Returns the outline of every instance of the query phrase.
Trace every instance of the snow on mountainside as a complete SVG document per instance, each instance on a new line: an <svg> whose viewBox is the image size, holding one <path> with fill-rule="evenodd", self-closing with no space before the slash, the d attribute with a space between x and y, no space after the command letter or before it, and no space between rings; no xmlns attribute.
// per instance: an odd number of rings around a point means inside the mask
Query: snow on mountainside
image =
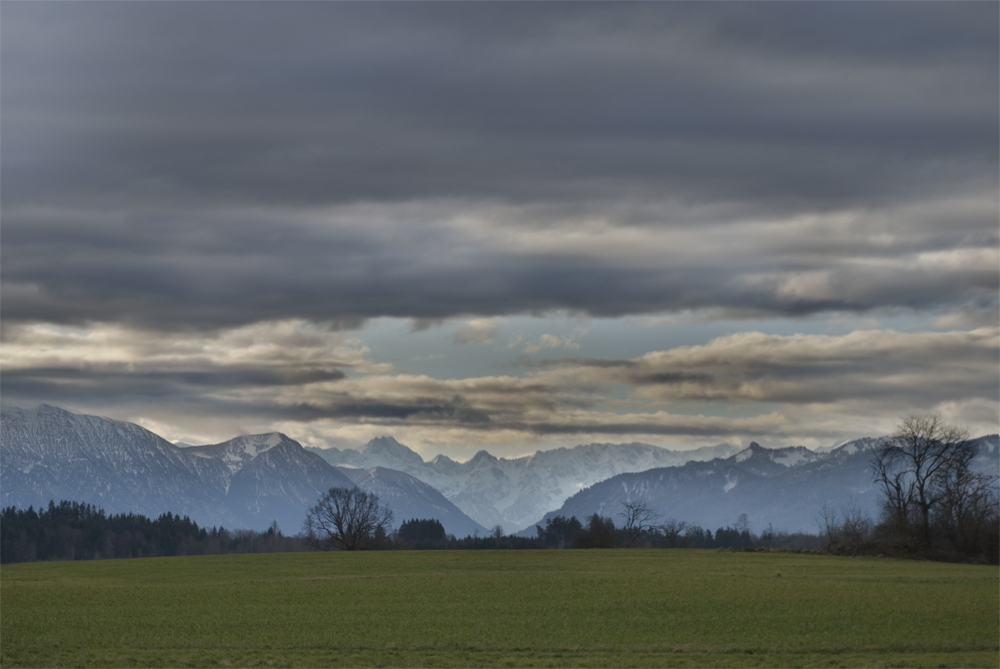
<svg viewBox="0 0 1000 669"><path fill-rule="evenodd" d="M298 443L279 433L268 433L256 435L243 435L219 444L202 446L190 446L183 449L185 453L199 458L221 462L226 465L231 475L236 474L255 459L259 455L277 447Z"/></svg>
<svg viewBox="0 0 1000 669"><path fill-rule="evenodd" d="M508 532L515 531L561 505L567 498L586 487L620 473L643 471L651 468L683 464L689 461L729 456L738 451L737 447L727 444L688 451L674 451L642 443L619 444L593 444L537 452L532 455L509 459L496 457L483 450L466 462L457 462L443 455L426 462L416 453L391 437L380 437L371 441L361 451L351 450L308 448L333 464L364 468L381 467L402 471L434 487L472 519L487 528L500 524Z"/></svg>
<svg viewBox="0 0 1000 669"><path fill-rule="evenodd" d="M52 406L41 405L32 411L9 407L0 407L0 467L3 473L3 487L0 496L3 506L44 505L54 498L87 501L114 512L134 511L158 515L167 510L191 516L212 516L231 527L236 518L224 511L216 512L216 500L221 491L217 479L224 467L215 462L193 463L183 450L135 424L90 416L77 415Z"/></svg>
<svg viewBox="0 0 1000 669"><path fill-rule="evenodd" d="M186 452L195 458L208 459L223 463L227 469L221 477L224 482L229 506L238 508L244 518L274 518L289 534L300 530L307 509L316 503L319 496L331 487L351 487L350 481L320 458L305 450L301 445L280 433L256 435L244 435L220 444L187 448Z"/></svg>
<svg viewBox="0 0 1000 669"><path fill-rule="evenodd" d="M91 503L111 513L133 512L155 517L167 511L189 516L203 526L264 529L275 519L288 534L299 532L307 511L329 487L354 487L352 480L287 436L277 433L241 436L220 444L181 448L135 424L92 416L79 415L43 404L32 411L7 406L0 409L0 468L3 478L0 502L4 506L40 506L63 499ZM381 481L379 490L392 497L396 517L414 517L414 510L427 510L426 491L410 496L412 485L394 489L391 481ZM476 524L455 509L449 522L457 528Z"/></svg>
<svg viewBox="0 0 1000 669"><path fill-rule="evenodd" d="M793 467L819 460L822 456L802 446L771 449L762 447L756 442L751 442L748 448L741 451L732 457L733 461L743 469L761 475L771 475Z"/></svg>
<svg viewBox="0 0 1000 669"><path fill-rule="evenodd" d="M555 516L585 518L595 513L621 521L619 515L625 501L643 500L664 519L673 519L697 524L711 530L733 524L741 513L747 513L753 530L759 532L770 524L775 530L815 532L823 504L838 510L851 501L875 519L878 515L881 492L873 481L870 463L873 451L888 438L860 439L842 445L824 455L799 448L767 449L755 444L731 457L619 475L596 484L568 499L561 508L545 515L538 523ZM991 435L973 440L978 450L974 468L994 474L1000 466L1000 436ZM534 534L533 524L521 532Z"/></svg>

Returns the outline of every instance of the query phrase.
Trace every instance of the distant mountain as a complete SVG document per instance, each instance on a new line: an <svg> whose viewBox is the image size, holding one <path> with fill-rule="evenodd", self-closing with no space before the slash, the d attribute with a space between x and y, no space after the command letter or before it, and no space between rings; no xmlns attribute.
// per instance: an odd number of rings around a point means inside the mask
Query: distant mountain
<svg viewBox="0 0 1000 669"><path fill-rule="evenodd" d="M216 463L221 461L225 466L217 480L223 485L225 493L225 505L246 523L256 521L255 526L266 525L269 518L277 520L285 532L293 534L300 530L308 508L315 505L320 495L332 487L352 487L352 481L320 458L304 449L299 443L280 433L244 435L220 444L185 448L183 453L197 460Z"/></svg>
<svg viewBox="0 0 1000 669"><path fill-rule="evenodd" d="M354 487L354 480L293 440L279 433L242 436L220 444L181 448L135 424L92 416L79 415L43 404L34 410L0 407L0 505L5 506L40 506L63 499L91 503L111 513L135 512L154 518L167 511L189 516L203 526L264 529L275 519L288 535L300 531L307 510L330 487ZM378 493L381 501L390 505L397 519L427 516L437 503L446 517L438 517L449 531L464 537L464 527L479 527L445 500L401 476L379 475L359 480L358 487Z"/></svg>
<svg viewBox="0 0 1000 669"><path fill-rule="evenodd" d="M87 501L113 513L135 512L154 517L166 511L187 515L209 525L242 526L240 517L221 502L225 497L225 479L228 469L224 463L211 459L195 458L151 432L131 423L71 413L52 406L42 405L33 410L5 407L0 408L0 471L2 478L0 497L3 506L15 505L21 507L47 505L50 500ZM264 527L273 520L269 518L262 523L253 523Z"/></svg>
<svg viewBox="0 0 1000 669"><path fill-rule="evenodd" d="M824 504L836 511L852 501L877 520L881 490L873 483L870 462L873 450L885 440L866 438L849 442L823 455L801 447L768 449L755 444L731 457L619 475L593 485L569 498L561 508L545 515L538 523L555 516L574 516L582 520L595 513L621 521L620 515L624 501L643 500L665 520L672 519L694 523L711 530L732 525L741 513L746 513L754 531L759 532L770 525L776 530L814 532ZM1000 436L992 435L974 440L979 452L973 466L981 471L995 473L999 466ZM533 523L522 532L534 534Z"/></svg>
<svg viewBox="0 0 1000 669"><path fill-rule="evenodd" d="M583 488L623 472L638 472L658 467L681 465L690 461L726 457L740 451L738 447L726 444L687 451L674 451L646 444L593 444L537 452L533 455L509 459L496 457L483 450L466 462L457 462L441 454L427 463L416 453L391 437L379 437L371 441L361 450L307 448L332 464L365 468L380 467L404 472L435 488L466 514L481 525L490 528L499 524L508 532L518 530L558 507L568 498Z"/></svg>
<svg viewBox="0 0 1000 669"><path fill-rule="evenodd" d="M405 520L420 519L436 519L441 522L446 532L460 538L473 535L484 536L489 535L489 530L474 521L433 487L404 472L380 467L365 469L338 467L339 471L352 481L360 488L378 495L380 501L394 510L394 526L399 527Z"/></svg>

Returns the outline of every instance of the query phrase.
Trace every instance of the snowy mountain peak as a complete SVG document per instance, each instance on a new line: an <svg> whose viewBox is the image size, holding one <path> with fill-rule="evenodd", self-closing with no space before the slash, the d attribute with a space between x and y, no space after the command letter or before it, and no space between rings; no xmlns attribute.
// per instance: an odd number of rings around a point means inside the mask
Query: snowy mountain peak
<svg viewBox="0 0 1000 669"><path fill-rule="evenodd" d="M839 457L851 456L860 451L872 451L887 440L891 438L887 437L880 437L878 438L864 438L853 440L835 448L831 452L832 455Z"/></svg>
<svg viewBox="0 0 1000 669"><path fill-rule="evenodd" d="M242 435L219 445L225 447L224 450L233 455L242 455L252 458L277 446L285 441L292 441L287 437L280 433L268 433L252 435Z"/></svg>
<svg viewBox="0 0 1000 669"><path fill-rule="evenodd" d="M786 447L773 449L760 446L757 442L751 442L750 446L737 454L732 458L734 463L759 475L770 476L787 469L798 467L821 459L823 456L801 446Z"/></svg>
<svg viewBox="0 0 1000 669"><path fill-rule="evenodd" d="M407 464L419 466L425 464L421 456L391 436L383 436L372 439L360 452L369 458L377 461L379 465L390 466L396 464Z"/></svg>
<svg viewBox="0 0 1000 669"><path fill-rule="evenodd" d="M821 457L819 455L803 446L794 446L775 450L772 456L772 460L777 463L789 468L815 461Z"/></svg>
<svg viewBox="0 0 1000 669"><path fill-rule="evenodd" d="M735 455L735 461L738 463L742 463L756 455L760 455L769 449L762 448L757 442L752 441L748 447Z"/></svg>
<svg viewBox="0 0 1000 669"><path fill-rule="evenodd" d="M21 409L16 407L4 406L3 409L4 412L14 411L21 412L26 415L32 415L41 416L45 415L52 416L63 416L67 417L75 415L61 408L42 403L32 410Z"/></svg>
<svg viewBox="0 0 1000 669"><path fill-rule="evenodd" d="M219 444L204 446L188 447L185 451L198 457L220 459L225 463L231 473L235 473L243 468L261 454L267 452L284 443L297 444L283 434L276 432L253 435L243 435Z"/></svg>
<svg viewBox="0 0 1000 669"><path fill-rule="evenodd" d="M498 462L498 458L497 458L485 450L479 450L468 462L472 464L489 463L493 463Z"/></svg>

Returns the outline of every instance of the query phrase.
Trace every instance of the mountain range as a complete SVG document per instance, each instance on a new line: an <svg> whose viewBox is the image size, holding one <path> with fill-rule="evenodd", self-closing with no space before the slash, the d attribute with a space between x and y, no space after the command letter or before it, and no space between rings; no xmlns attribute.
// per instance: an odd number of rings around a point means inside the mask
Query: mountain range
<svg viewBox="0 0 1000 669"><path fill-rule="evenodd" d="M264 530L274 520L288 534L300 531L307 511L329 487L357 487L374 492L394 511L397 524L407 518L432 516L441 521L447 531L460 536L487 531L431 487L403 473L376 468L362 472L337 469L287 436L277 433L241 436L220 444L180 448L138 425L94 416L78 415L46 404L29 411L9 406L0 408L0 502L3 506L36 507L64 499L90 503L112 513L135 512L155 518L166 511L189 516L201 525Z"/></svg>
<svg viewBox="0 0 1000 669"><path fill-rule="evenodd" d="M888 438L865 438L846 443L826 453L819 453L800 447L768 449L753 443L746 449L730 457L614 476L568 498L561 508L545 515L546 519L556 516L584 518L595 513L618 520L626 501L642 501L663 520L671 519L694 523L711 530L734 525L740 514L747 513L751 529L759 533L769 527L781 531L816 533L824 507L841 515L846 505L852 505L868 514L874 520L878 519L881 493L872 476L871 462L873 451ZM1000 435L990 435L973 440L978 452L973 469L994 475L1000 468ZM527 528L524 534L533 534L533 528Z"/></svg>
<svg viewBox="0 0 1000 669"><path fill-rule="evenodd" d="M306 448L332 464L367 468L380 467L404 472L437 489L471 518L487 527L502 526L507 534L530 526L546 513L556 509L569 497L587 487L621 473L646 471L653 468L682 465L688 462L729 456L739 451L739 447L727 444L684 451L675 451L643 443L614 444L597 443L537 452L531 455L514 458L498 458L481 449L468 461L458 462L440 454L427 462L418 454L391 437L372 439L362 450L327 448Z"/></svg>
<svg viewBox="0 0 1000 669"><path fill-rule="evenodd" d="M497 458L482 450L465 463L440 455L428 461L391 437L375 438L360 450L308 449L281 433L241 436L219 444L180 447L133 423L71 413L45 404L33 409L0 407L0 505L25 508L63 499L90 503L112 513L134 512L153 517L168 511L189 516L202 525L264 530L273 520L290 535L299 531L308 510L329 487L357 487L374 493L393 510L396 527L407 519L436 518L454 536L485 535L497 524L507 533L534 534L535 526L556 515L583 519L595 513L618 520L624 501L643 501L664 520L675 519L712 529L733 525L740 514L748 514L752 529L815 532L823 506L839 511L848 502L877 517L879 493L871 478L870 460L881 439L859 439L821 453L799 446L769 450L755 443L744 449L725 444L691 451L673 451L646 444L593 444L544 451L518 458ZM978 450L975 469L993 474L1000 468L1000 437L992 435L974 440Z"/></svg>

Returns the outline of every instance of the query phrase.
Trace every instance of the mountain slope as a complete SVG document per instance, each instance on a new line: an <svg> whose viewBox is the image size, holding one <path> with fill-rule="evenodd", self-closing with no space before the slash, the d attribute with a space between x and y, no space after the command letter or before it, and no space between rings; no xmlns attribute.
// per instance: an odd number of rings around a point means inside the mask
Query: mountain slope
<svg viewBox="0 0 1000 669"><path fill-rule="evenodd" d="M584 518L596 513L619 520L623 502L631 500L643 500L664 519L682 520L711 529L732 525L741 513L746 513L754 530L759 532L770 524L775 530L815 532L824 504L836 511L852 501L874 518L878 515L881 493L872 479L870 463L873 451L883 440L867 438L847 443L826 454L804 453L795 449L766 449L755 444L732 457L620 475L594 485L568 499L559 510L546 514L543 519L557 516ZM1000 462L997 455L1000 437L993 435L974 440L979 450L976 466L981 470L995 472ZM522 532L533 533L532 524Z"/></svg>
<svg viewBox="0 0 1000 669"><path fill-rule="evenodd" d="M244 435L220 444L186 448L185 454L202 461L221 463L225 466L218 478L225 491L225 506L242 519L275 519L286 533L295 533L300 530L308 508L315 504L321 494L332 487L352 487L352 482L317 456L306 451L300 444L280 433Z"/></svg>
<svg viewBox="0 0 1000 669"><path fill-rule="evenodd" d="M6 406L0 409L0 467L3 483L0 499L3 505L42 506L52 500L66 499L90 502L112 512L137 512L154 517L168 510L194 518L211 519L210 524L223 524L232 527L238 518L218 503L225 490L218 478L224 468L221 463L210 461L196 463L182 450L151 432L134 424L91 416L77 415L55 407L41 405L32 411Z"/></svg>

